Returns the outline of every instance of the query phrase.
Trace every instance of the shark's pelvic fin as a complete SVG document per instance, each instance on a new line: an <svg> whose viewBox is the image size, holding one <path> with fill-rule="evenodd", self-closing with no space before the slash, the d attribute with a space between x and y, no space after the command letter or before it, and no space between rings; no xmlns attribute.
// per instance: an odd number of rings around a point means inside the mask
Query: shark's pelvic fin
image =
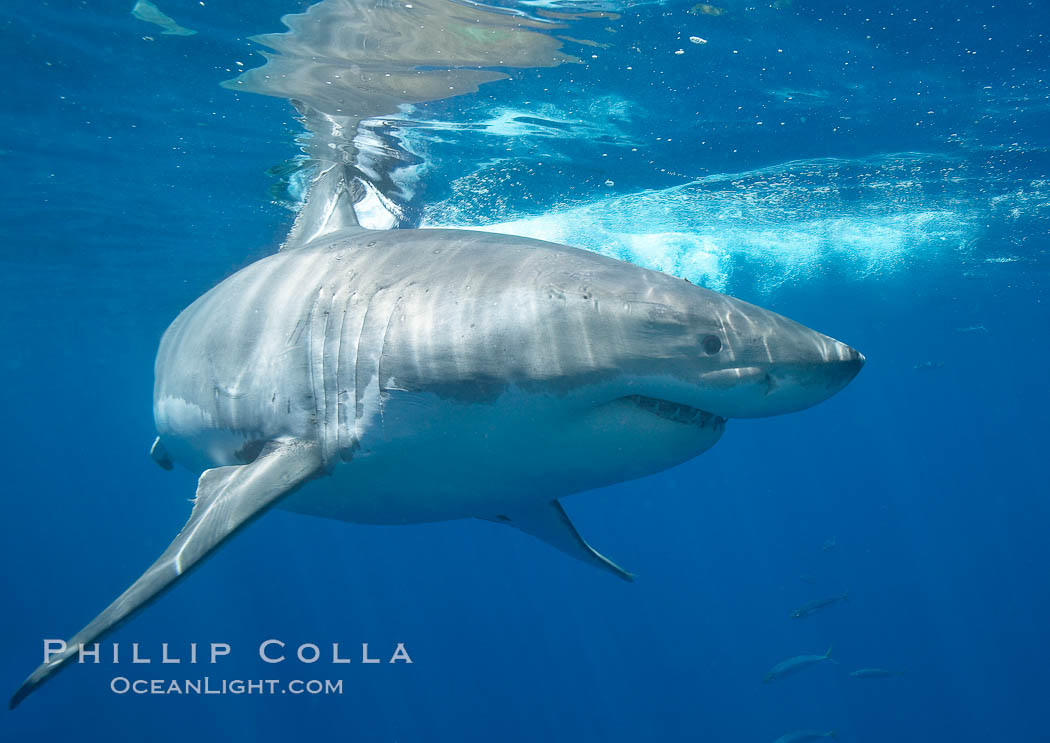
<svg viewBox="0 0 1050 743"><path fill-rule="evenodd" d="M345 164L330 164L315 175L307 193L306 198L281 249L288 250L306 245L318 239L335 233L361 230L354 205L365 195L361 180L354 175L351 167Z"/></svg>
<svg viewBox="0 0 1050 743"><path fill-rule="evenodd" d="M185 526L163 554L119 597L68 642L65 650L37 668L26 680L10 700L9 708L13 709L32 691L64 666L69 659L77 656L80 646L91 644L149 603L204 559L227 538L278 500L298 487L321 471L322 461L318 445L295 440L268 443L256 460L246 465L221 467L205 471L200 478L192 512Z"/></svg>
<svg viewBox="0 0 1050 743"><path fill-rule="evenodd" d="M487 519L509 524L580 560L612 573L625 580L633 582L634 576L595 550L581 537L561 505L556 499L524 510L516 510Z"/></svg>

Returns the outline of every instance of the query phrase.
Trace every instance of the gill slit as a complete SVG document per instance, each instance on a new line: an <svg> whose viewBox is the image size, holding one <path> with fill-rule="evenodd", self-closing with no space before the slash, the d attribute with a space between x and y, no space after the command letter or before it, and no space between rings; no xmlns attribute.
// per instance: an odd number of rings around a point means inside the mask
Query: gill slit
<svg viewBox="0 0 1050 743"><path fill-rule="evenodd" d="M376 367L377 371L377 385L379 400L379 408L381 425L385 424L384 411L384 391L382 387L382 365L385 354L385 350L391 325L395 314L401 306L403 298L402 296L398 296L393 305L387 319L381 341L379 356Z"/></svg>
<svg viewBox="0 0 1050 743"><path fill-rule="evenodd" d="M324 288L323 283L319 288L307 316L304 328L307 332L307 349L308 371L313 408L313 417L314 429L321 445L322 457L327 450L324 427L321 416L317 386L318 363L315 351L316 339L315 316L320 303ZM323 354L320 365L322 395L323 393ZM323 348L323 332L322 328L322 350Z"/></svg>
<svg viewBox="0 0 1050 743"><path fill-rule="evenodd" d="M355 435L358 439L360 435L359 428L363 412L362 369L362 358L364 342L370 316L378 296L384 291L384 287L379 286L369 297L361 323L355 356L355 390L354 407Z"/></svg>

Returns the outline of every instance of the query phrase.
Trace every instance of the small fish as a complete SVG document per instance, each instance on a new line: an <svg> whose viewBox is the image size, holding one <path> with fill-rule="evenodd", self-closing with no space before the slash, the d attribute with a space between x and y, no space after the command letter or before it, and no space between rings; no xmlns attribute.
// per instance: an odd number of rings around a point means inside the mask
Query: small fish
<svg viewBox="0 0 1050 743"><path fill-rule="evenodd" d="M791 613L791 618L803 618L811 615L825 608L833 605L839 602L848 600L848 592L844 592L843 594L816 600L808 603L797 609Z"/></svg>
<svg viewBox="0 0 1050 743"><path fill-rule="evenodd" d="M925 361L916 363L913 367L914 370L934 369L939 368L943 368L944 363L939 361Z"/></svg>
<svg viewBox="0 0 1050 743"><path fill-rule="evenodd" d="M766 91L768 94L781 97L787 100L793 100L797 98L805 98L821 100L825 99L829 97L829 92L817 89L809 90L803 90L787 88L771 89Z"/></svg>
<svg viewBox="0 0 1050 743"><path fill-rule="evenodd" d="M855 678L884 678L904 675L904 671L885 669L877 668L864 668L853 671L849 675Z"/></svg>
<svg viewBox="0 0 1050 743"><path fill-rule="evenodd" d="M195 30L183 27L163 12L153 3L148 0L138 0L132 9L131 14L136 18L145 22L153 24L163 28L162 34L186 36L197 34Z"/></svg>
<svg viewBox="0 0 1050 743"><path fill-rule="evenodd" d="M780 662L770 669L764 678L764 683L769 683L773 681L793 674L803 669L826 660L831 660L835 662L831 657L832 648L829 646L828 651L823 655L803 655L795 656Z"/></svg>
<svg viewBox="0 0 1050 743"><path fill-rule="evenodd" d="M838 731L834 730L823 732L811 730L801 730L782 735L773 743L807 743L825 738L835 738Z"/></svg>
<svg viewBox="0 0 1050 743"><path fill-rule="evenodd" d="M973 326L961 327L956 328L956 332L963 333L983 333L988 332L986 327L982 325L971 325Z"/></svg>
<svg viewBox="0 0 1050 743"><path fill-rule="evenodd" d="M823 543L822 547L822 551L829 551L837 547L837 539L834 537L830 537Z"/></svg>
<svg viewBox="0 0 1050 743"><path fill-rule="evenodd" d="M724 8L710 4L702 3L694 6L686 12L697 15L721 16L727 12Z"/></svg>

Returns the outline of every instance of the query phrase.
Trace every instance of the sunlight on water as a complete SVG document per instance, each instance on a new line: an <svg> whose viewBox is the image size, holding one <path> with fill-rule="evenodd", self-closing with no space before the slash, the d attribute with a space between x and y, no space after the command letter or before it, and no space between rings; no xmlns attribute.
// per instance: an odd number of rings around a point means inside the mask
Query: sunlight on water
<svg viewBox="0 0 1050 743"><path fill-rule="evenodd" d="M952 162L905 155L870 161L829 160L796 162L743 174L713 176L670 188L601 198L585 205L552 209L549 213L472 227L469 202L438 203L426 213L425 226L453 226L514 234L569 244L673 274L721 291L734 286L734 274L744 268L756 275L759 288L766 291L828 271L842 272L854 279L897 272L917 262L966 253L980 229L981 208L959 184L952 192L932 187L956 174Z"/></svg>
<svg viewBox="0 0 1050 743"><path fill-rule="evenodd" d="M579 138L615 138L622 143L631 141L626 131L630 118L631 101L621 96L604 95L583 101L574 101L571 110L552 104L534 103L527 109L504 106L493 107L476 120L463 122L417 119L412 110L406 110L400 118L411 122L412 127L404 130L403 137L410 150L440 137L440 132L460 132L507 138L532 137L568 139Z"/></svg>
<svg viewBox="0 0 1050 743"><path fill-rule="evenodd" d="M763 273L759 284L766 290L818 274L832 265L851 267L853 279L905 268L911 255L927 257L941 252L964 250L976 228L971 218L952 211L913 211L896 215L832 216L798 222L745 224L723 223L709 205L696 204L679 214L688 231L643 232L652 201L662 198L675 199L679 194L666 191L615 199L617 214L609 213L610 203L603 201L589 206L531 218L476 227L457 225L466 228L531 237L585 248L619 259L686 278L713 289L726 290L731 286L734 269L747 265Z"/></svg>

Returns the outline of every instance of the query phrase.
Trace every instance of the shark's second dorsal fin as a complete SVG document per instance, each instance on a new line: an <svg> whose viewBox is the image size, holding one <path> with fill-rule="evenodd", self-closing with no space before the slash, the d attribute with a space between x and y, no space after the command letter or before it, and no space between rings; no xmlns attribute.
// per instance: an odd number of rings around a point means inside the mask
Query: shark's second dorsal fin
<svg viewBox="0 0 1050 743"><path fill-rule="evenodd" d="M311 183L305 202L299 211L291 230L280 250L289 250L304 246L320 238L339 232L350 232L364 229L359 224L354 204L363 196L363 188L349 165L342 164L332 164L319 171Z"/></svg>

